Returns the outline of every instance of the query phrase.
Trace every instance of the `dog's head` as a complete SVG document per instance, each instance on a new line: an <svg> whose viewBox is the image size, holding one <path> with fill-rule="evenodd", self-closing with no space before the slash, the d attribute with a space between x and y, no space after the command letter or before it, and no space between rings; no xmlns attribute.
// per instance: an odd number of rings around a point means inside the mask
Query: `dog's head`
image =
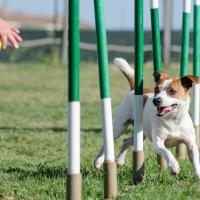
<svg viewBox="0 0 200 200"><path fill-rule="evenodd" d="M162 117L170 115L172 113L183 112L182 108L183 109L188 111L189 105L189 90L192 86L193 83L199 83L199 78L194 76L187 76L176 78L169 78L166 73L162 72L158 72L154 73L154 79L156 83L156 85L154 89L154 94L153 103L154 105L157 109L157 116Z"/></svg>

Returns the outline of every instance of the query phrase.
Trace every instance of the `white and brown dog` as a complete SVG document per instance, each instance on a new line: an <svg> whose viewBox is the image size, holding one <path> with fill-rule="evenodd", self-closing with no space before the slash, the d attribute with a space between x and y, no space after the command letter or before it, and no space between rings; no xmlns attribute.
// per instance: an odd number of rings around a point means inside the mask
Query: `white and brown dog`
<svg viewBox="0 0 200 200"><path fill-rule="evenodd" d="M143 123L144 139L148 138L152 141L155 151L167 161L168 168L172 174L178 174L180 171L179 165L174 156L168 148L173 147L180 143L183 143L187 145L188 153L190 160L192 163L195 173L200 181L200 168L198 146L197 148L195 132L191 118L188 112L190 103L189 90L192 86L193 83L199 83L198 77L191 76L187 76L180 78L169 78L165 72L158 72L154 74L154 78L156 85L154 91L145 90L144 99L144 108ZM132 77L134 77L134 71L124 59L120 58L116 58L114 61L115 65L121 70L130 83L131 91L124 99L119 106L115 116L113 127L114 137L115 139L122 135L129 125L133 125L134 107L133 108L134 88L134 81ZM118 165L123 165L125 157L128 147L132 145L135 138L132 137L125 139L120 152L116 160ZM103 146L94 163L96 168L100 168L104 161L104 153Z"/></svg>

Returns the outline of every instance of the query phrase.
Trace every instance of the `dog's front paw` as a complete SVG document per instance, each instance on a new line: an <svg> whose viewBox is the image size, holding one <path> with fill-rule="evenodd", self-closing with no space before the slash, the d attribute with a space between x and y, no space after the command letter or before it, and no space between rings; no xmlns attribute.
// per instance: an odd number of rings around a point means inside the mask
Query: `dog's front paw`
<svg viewBox="0 0 200 200"><path fill-rule="evenodd" d="M180 172L180 168L178 163L175 159L173 162L169 162L168 165L169 170L172 175L178 175Z"/></svg>
<svg viewBox="0 0 200 200"><path fill-rule="evenodd" d="M98 169L101 168L104 162L104 159L99 158L95 160L94 163L94 167Z"/></svg>

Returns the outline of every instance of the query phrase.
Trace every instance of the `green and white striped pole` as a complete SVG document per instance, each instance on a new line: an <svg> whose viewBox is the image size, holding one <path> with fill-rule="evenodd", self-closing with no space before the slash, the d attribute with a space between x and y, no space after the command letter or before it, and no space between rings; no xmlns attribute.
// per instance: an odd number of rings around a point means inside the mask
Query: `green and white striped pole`
<svg viewBox="0 0 200 200"><path fill-rule="evenodd" d="M189 40L190 28L190 24L191 6L191 0L184 0L183 14L182 17L182 33L181 50L181 59L180 72L180 76L186 76L188 73L188 68L189 50Z"/></svg>
<svg viewBox="0 0 200 200"><path fill-rule="evenodd" d="M191 6L191 0L184 0L183 14L182 17L182 35L181 52L181 60L180 71L180 75L181 77L187 75L188 71L188 67L189 51L189 42L190 28L190 24ZM177 155L179 158L184 160L186 157L186 146L183 144L178 144L176 150Z"/></svg>
<svg viewBox="0 0 200 200"><path fill-rule="evenodd" d="M194 3L194 25L193 30L194 28L193 35L193 75L196 76L200 77L200 0L195 0ZM199 125L199 121L200 115L199 117L200 109L200 84L195 84L193 85L192 96L192 117L195 129L197 140L198 147L200 144L200 140Z"/></svg>
<svg viewBox="0 0 200 200"><path fill-rule="evenodd" d="M81 200L81 184L80 161L80 108L79 85L80 55L79 42L80 38L79 27L79 0L69 0L69 31L68 36L69 44L68 65L69 69L68 76L68 92L69 103L68 108L69 106L68 113L68 160L67 181L67 196L66 196L68 200Z"/></svg>
<svg viewBox="0 0 200 200"><path fill-rule="evenodd" d="M144 54L144 50L143 52L144 44L144 40L143 19L143 0L135 0L135 82L134 105L134 141L133 162L133 183L136 184L142 181L143 180L144 172L144 161L143 142L143 89L143 76Z"/></svg>
<svg viewBox="0 0 200 200"><path fill-rule="evenodd" d="M117 196L117 169L115 159L114 150L113 129L112 116L112 112L110 92L110 84L109 75L108 60L107 45L106 32L104 22L104 0L94 0L95 15L96 29L97 40L98 54L99 76L100 88L101 103L102 113L102 119L104 139L104 151L105 155L104 166L104 199L111 199Z"/></svg>
<svg viewBox="0 0 200 200"><path fill-rule="evenodd" d="M157 72L162 71L163 69L162 63L161 48L160 32L159 19L159 4L158 0L150 0L151 6L151 24L152 34L153 52L153 57L154 69L154 73ZM167 169L167 165L165 159L163 158L159 155L157 155L157 160L160 166L161 171L162 170L166 170Z"/></svg>
<svg viewBox="0 0 200 200"><path fill-rule="evenodd" d="M154 72L158 72L163 70L162 64L161 47L160 33L159 18L159 5L158 0L150 0L151 2L151 22L152 34L153 50L153 54L154 68Z"/></svg>

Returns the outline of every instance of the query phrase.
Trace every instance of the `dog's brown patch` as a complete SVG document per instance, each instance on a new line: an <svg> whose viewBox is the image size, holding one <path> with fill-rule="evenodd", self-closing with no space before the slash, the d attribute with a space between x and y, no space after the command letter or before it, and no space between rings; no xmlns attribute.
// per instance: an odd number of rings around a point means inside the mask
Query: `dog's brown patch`
<svg viewBox="0 0 200 200"><path fill-rule="evenodd" d="M179 78L175 79L173 79L171 83L169 85L167 89L167 93L170 97L183 100L186 99L189 94L189 89L188 89L184 87L183 86L181 82L181 79Z"/></svg>
<svg viewBox="0 0 200 200"><path fill-rule="evenodd" d="M126 72L121 71L124 75L128 81L129 82L130 90L134 90L134 81L133 77L128 74L124 73Z"/></svg>
<svg viewBox="0 0 200 200"><path fill-rule="evenodd" d="M154 75L154 80L157 84L161 79L166 79L168 76L165 72L157 71L159 72L154 72L153 77Z"/></svg>
<svg viewBox="0 0 200 200"><path fill-rule="evenodd" d="M144 94L151 93L153 93L153 90L149 88L144 88Z"/></svg>
<svg viewBox="0 0 200 200"><path fill-rule="evenodd" d="M163 85L165 81L171 79L167 77L166 77L162 79L161 79L157 82L155 87L154 88L154 93L155 95L159 93L163 90Z"/></svg>
<svg viewBox="0 0 200 200"><path fill-rule="evenodd" d="M144 108L149 97L146 95L144 95L143 98L143 106Z"/></svg>
<svg viewBox="0 0 200 200"><path fill-rule="evenodd" d="M167 93L170 97L182 100L186 99L189 94L189 90L192 86L193 81L194 82L197 83L199 79L193 76L187 76L180 78L176 78L172 79L171 83L170 83L166 89L167 91ZM166 80L170 80L169 79L167 76L166 78L160 79L157 83L154 89L154 91L155 95L159 93L163 90L163 85Z"/></svg>
<svg viewBox="0 0 200 200"><path fill-rule="evenodd" d="M196 76L188 75L181 78L181 83L183 87L188 89L192 87L193 83L198 84L200 83L200 78Z"/></svg>

